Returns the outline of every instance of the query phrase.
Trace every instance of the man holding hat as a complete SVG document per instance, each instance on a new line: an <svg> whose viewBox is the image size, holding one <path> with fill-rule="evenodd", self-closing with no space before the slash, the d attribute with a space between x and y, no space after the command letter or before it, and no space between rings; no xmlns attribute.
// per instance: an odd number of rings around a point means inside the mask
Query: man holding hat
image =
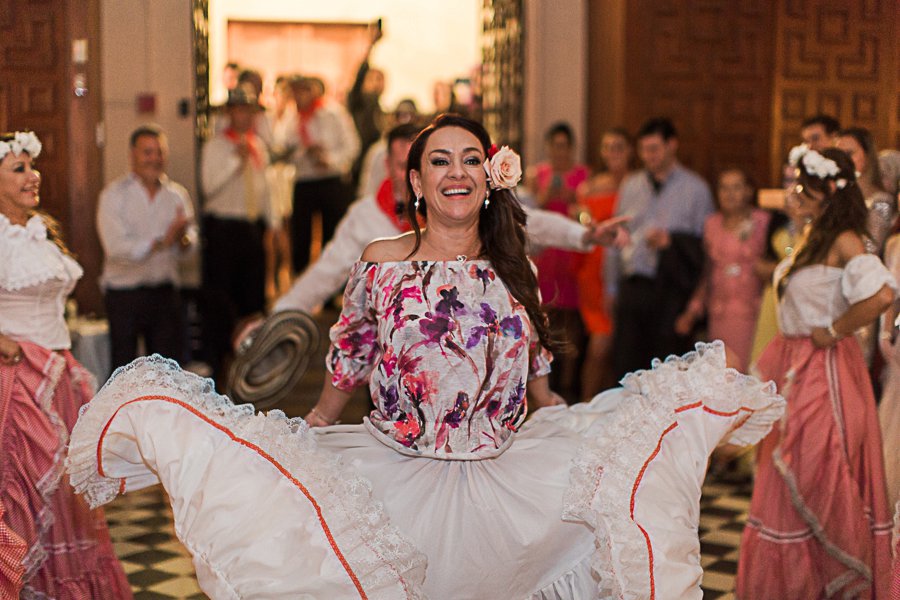
<svg viewBox="0 0 900 600"><path fill-rule="evenodd" d="M272 226L273 216L265 172L268 160L264 145L254 130L253 123L260 108L255 91L251 85L243 83L230 92L226 107L227 126L203 146L201 172L204 198L203 213L204 252L203 257L203 329L207 358L216 377L222 373L223 360L230 350L230 336L236 321L265 309L264 279L265 271L263 236L266 228Z"/></svg>

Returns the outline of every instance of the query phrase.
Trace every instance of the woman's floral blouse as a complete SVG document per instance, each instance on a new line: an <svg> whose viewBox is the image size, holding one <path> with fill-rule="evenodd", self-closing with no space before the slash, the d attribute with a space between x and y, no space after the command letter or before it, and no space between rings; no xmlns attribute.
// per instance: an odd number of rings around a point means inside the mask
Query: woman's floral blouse
<svg viewBox="0 0 900 600"><path fill-rule="evenodd" d="M473 459L500 454L526 416L525 386L528 379L548 374L551 355L545 350L536 351L537 338L524 307L515 300L486 261L467 261L356 263L346 287L342 315L330 331L331 347L326 361L336 388L349 391L368 380L375 407L367 425L381 439L404 453L459 459Z"/></svg>

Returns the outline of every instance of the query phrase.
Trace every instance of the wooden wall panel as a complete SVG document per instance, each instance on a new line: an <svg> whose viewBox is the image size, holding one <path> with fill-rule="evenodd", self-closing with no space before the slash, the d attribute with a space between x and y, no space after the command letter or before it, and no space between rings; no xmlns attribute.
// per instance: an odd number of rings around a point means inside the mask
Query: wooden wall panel
<svg viewBox="0 0 900 600"><path fill-rule="evenodd" d="M67 140L67 115L64 82L59 73L59 65L65 63L65 6L52 0L31 0L27 2L0 0L0 14L4 15L0 23L0 80L2 84L0 107L0 131L31 129L37 133L44 146L37 165L42 174L42 207L64 224L68 225L67 205L68 189L66 150Z"/></svg>
<svg viewBox="0 0 900 600"><path fill-rule="evenodd" d="M620 123L633 131L650 115L671 116L680 131L683 161L710 179L723 167L733 163L746 168L763 185L779 184L786 151L798 141L801 120L820 111L836 115L845 126L858 125L872 129L881 147L900 147L900 0L591 0L589 7L590 46L589 123L591 136L595 143L603 129ZM616 48L609 42L618 39Z"/></svg>
<svg viewBox="0 0 900 600"><path fill-rule="evenodd" d="M821 112L836 116L843 126L861 126L870 129L881 147L900 147L900 129L898 125L898 90L900 86L900 30L900 3L895 0L834 1L816 0L793 0L779 3L776 19L775 70L773 74L773 132L769 166L773 174L778 172L788 150L798 141L800 124L805 117Z"/></svg>

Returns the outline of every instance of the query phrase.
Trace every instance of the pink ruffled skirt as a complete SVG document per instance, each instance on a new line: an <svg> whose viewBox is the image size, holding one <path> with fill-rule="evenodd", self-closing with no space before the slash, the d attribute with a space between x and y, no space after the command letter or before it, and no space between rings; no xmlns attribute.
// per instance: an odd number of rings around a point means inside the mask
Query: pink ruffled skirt
<svg viewBox="0 0 900 600"><path fill-rule="evenodd" d="M887 598L891 574L891 519L886 496L881 440L872 389L859 345L854 338L846 338L830 349L816 349L809 338L788 338L778 335L758 360L757 368L761 376L775 381L787 401L786 417L760 445L757 472L748 520L742 539L736 591L739 598L747 600L836 597L845 598Z"/></svg>
<svg viewBox="0 0 900 600"><path fill-rule="evenodd" d="M80 407L89 399L94 389L93 378L68 352L51 352L34 344L22 343L24 359L15 366L0 365L0 558L0 598L105 599L127 599L132 597L129 584L112 548L102 511L90 509L84 499L76 495L64 473L66 447Z"/></svg>

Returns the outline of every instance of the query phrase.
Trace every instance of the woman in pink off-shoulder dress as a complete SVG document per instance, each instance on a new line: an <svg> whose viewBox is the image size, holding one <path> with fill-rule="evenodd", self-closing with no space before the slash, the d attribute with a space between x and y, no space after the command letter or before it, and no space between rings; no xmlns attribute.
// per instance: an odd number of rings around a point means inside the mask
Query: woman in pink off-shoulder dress
<svg viewBox="0 0 900 600"><path fill-rule="evenodd" d="M893 300L898 285L878 257L865 252L867 213L850 158L838 149L827 149L820 154L802 145L791 152L791 161L799 170L798 182L788 201L807 203L814 217L803 246L776 268L774 279L779 298L778 311L780 332L759 358L756 369L764 377L773 379L788 402L784 419L759 447L757 472L749 514L740 549L736 594L742 600L833 597L878 599L888 597L891 568L891 519L886 492L881 440L873 393L861 349L852 332L876 319Z"/></svg>
<svg viewBox="0 0 900 600"><path fill-rule="evenodd" d="M91 511L84 499L75 495L64 472L67 444L80 407L90 399L96 387L92 376L71 356L69 334L63 317L65 300L82 274L82 269L66 250L49 218L37 213L40 178L32 163L42 145L31 131L0 135L0 446L0 598L79 600L84 599L116 600L132 598L130 588L112 548L102 510Z"/></svg>

